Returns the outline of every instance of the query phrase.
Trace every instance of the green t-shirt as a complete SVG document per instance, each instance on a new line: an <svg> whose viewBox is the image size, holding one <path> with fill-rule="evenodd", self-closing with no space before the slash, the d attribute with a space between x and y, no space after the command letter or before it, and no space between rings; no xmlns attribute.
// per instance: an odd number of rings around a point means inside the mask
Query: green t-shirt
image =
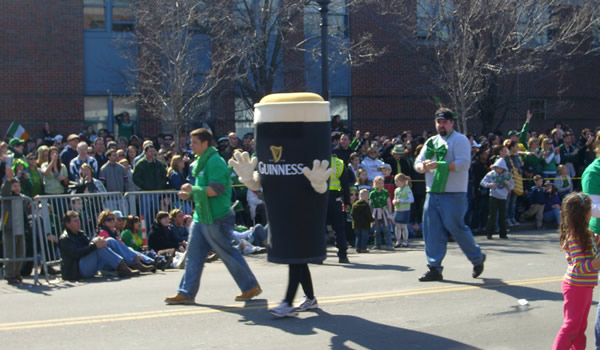
<svg viewBox="0 0 600 350"><path fill-rule="evenodd" d="M582 175L582 190L585 194L592 195L600 195L600 158L596 158L585 170ZM591 218L589 225L590 230L597 234L600 234L600 220L597 218Z"/></svg>
<svg viewBox="0 0 600 350"><path fill-rule="evenodd" d="M208 160L205 166L195 179L195 185L192 189L192 193L201 191L200 187L206 187L211 183L218 183L225 186L225 190L221 195L214 197L208 197L208 201L212 215L215 220L226 216L231 213L231 201L232 191L230 170L228 168L223 158L218 153L214 153ZM193 220L196 222L200 222L199 215L199 210L194 210ZM197 207L200 203L195 203Z"/></svg>
<svg viewBox="0 0 600 350"><path fill-rule="evenodd" d="M387 207L388 202L387 201L390 195L388 191L384 189L380 190L374 189L370 192L369 197L370 202L371 200L371 207L374 208L383 208Z"/></svg>

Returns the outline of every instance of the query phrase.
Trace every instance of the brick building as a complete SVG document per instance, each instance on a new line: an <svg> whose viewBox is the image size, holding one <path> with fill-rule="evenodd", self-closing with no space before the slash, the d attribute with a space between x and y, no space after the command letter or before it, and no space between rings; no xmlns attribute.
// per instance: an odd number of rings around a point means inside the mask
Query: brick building
<svg viewBox="0 0 600 350"><path fill-rule="evenodd" d="M81 131L88 125L115 131L113 116L127 110L136 122L142 135L150 136L168 128L142 113L140 107L128 101L128 77L121 72L129 65L115 46L115 37L129 34L134 22L125 0L69 0L45 3L43 7L33 0L4 1L0 19L3 25L0 31L0 133L4 133L11 121L18 121L34 136L39 135L44 121L50 121L54 131L63 135ZM432 96L439 94L432 88L423 88L424 76L418 59L395 42L386 22L391 20L362 9L351 14L341 10L330 12L330 25L349 37L363 31L372 32L376 46L387 48L387 52L372 63L352 67L342 65L330 68L330 91L333 113L340 113L354 130L370 131L376 134L395 134L408 129L416 131L433 128L431 116L435 106ZM595 110L600 110L600 64L598 57L590 56L576 62L565 84L557 85L552 74L520 76L518 88L510 92L517 102L508 111L500 128L506 130L519 127L528 108L534 108L539 118L534 127L539 130L550 129L555 121L561 120L576 129L599 126ZM320 92L320 63L295 51L284 50L284 61L306 67L303 77L288 73L282 77L281 91L302 90ZM216 118L215 130L218 135L230 130L246 131L251 126L241 120L234 96L226 95L210 111ZM303 29L293 35L308 37L318 33L319 13L313 9L305 12ZM477 120L471 120L468 131L480 131L481 123Z"/></svg>

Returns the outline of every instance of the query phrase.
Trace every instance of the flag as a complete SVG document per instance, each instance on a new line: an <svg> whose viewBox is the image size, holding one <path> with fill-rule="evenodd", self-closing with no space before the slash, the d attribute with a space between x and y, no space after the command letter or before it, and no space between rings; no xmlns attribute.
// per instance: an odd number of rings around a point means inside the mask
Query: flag
<svg viewBox="0 0 600 350"><path fill-rule="evenodd" d="M10 125L7 132L6 136L10 138L17 138L26 140L30 137L22 125L17 122L13 121Z"/></svg>

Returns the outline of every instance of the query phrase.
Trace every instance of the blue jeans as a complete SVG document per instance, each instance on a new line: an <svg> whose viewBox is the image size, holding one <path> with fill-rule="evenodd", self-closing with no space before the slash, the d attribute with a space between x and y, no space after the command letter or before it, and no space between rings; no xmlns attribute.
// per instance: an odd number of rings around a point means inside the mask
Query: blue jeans
<svg viewBox="0 0 600 350"><path fill-rule="evenodd" d="M507 206L506 217L509 219L516 219L516 202L518 197L515 193L511 191L507 199Z"/></svg>
<svg viewBox="0 0 600 350"><path fill-rule="evenodd" d="M187 249L187 260L184 273L180 282L178 293L190 298L194 299L199 289L200 280L206 258L211 248L221 258L237 284L241 291L246 291L251 289L259 284L242 255L240 251L232 245L233 236L232 233L235 220L235 216L231 214L225 217L215 220L213 224L203 224L196 222L192 223Z"/></svg>
<svg viewBox="0 0 600 350"><path fill-rule="evenodd" d="M133 261L138 254L141 258L141 259L144 264L153 264L155 260L145 255L135 251L131 248L113 238L106 239L107 245L109 247L115 252L122 257L129 266Z"/></svg>
<svg viewBox="0 0 600 350"><path fill-rule="evenodd" d="M464 222L465 213L468 205L465 193L427 193L424 206L423 221L423 231L425 246L425 250L428 266L435 267L440 273L443 270L442 261L446 254L447 246L448 232L452 235L466 256L474 266L483 262L483 255L480 248L475 242L471 230Z"/></svg>
<svg viewBox="0 0 600 350"><path fill-rule="evenodd" d="M366 250L369 237L370 230L368 229L355 229L356 241L355 245L357 249L359 249Z"/></svg>
<svg viewBox="0 0 600 350"><path fill-rule="evenodd" d="M560 210L555 208L549 210L544 212L543 217L543 221L549 222L553 222L560 223Z"/></svg>
<svg viewBox="0 0 600 350"><path fill-rule="evenodd" d="M383 234L384 241L386 246L392 246L392 241L391 234L389 228L389 223L387 219L376 219L374 227L375 229L375 247L381 247L381 235Z"/></svg>
<svg viewBox="0 0 600 350"><path fill-rule="evenodd" d="M119 264L123 257L112 250L108 243L106 247L97 249L79 260L79 264L80 275L84 278L90 278L94 276L100 269L107 265L108 265L115 269ZM120 243L111 238L106 241L112 240L120 244Z"/></svg>

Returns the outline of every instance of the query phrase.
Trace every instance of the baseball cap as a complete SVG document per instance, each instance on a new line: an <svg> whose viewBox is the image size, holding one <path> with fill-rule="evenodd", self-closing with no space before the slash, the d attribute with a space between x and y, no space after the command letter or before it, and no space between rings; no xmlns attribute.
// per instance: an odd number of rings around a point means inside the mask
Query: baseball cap
<svg viewBox="0 0 600 350"><path fill-rule="evenodd" d="M80 140L80 137L76 134L70 134L67 138L67 142L69 142L76 139L79 140Z"/></svg>
<svg viewBox="0 0 600 350"><path fill-rule="evenodd" d="M454 113L450 110L446 110L440 113L436 113L434 119L439 119L454 120Z"/></svg>
<svg viewBox="0 0 600 350"><path fill-rule="evenodd" d="M113 211L113 213L116 219L122 218L124 217L121 211L117 210Z"/></svg>
<svg viewBox="0 0 600 350"><path fill-rule="evenodd" d="M378 169L382 169L385 168L389 170L392 170L390 164L385 163L385 164L382 165L378 167Z"/></svg>
<svg viewBox="0 0 600 350"><path fill-rule="evenodd" d="M144 151L148 149L146 148L153 147L154 147L154 145L152 141L151 140L147 140L143 142L143 147Z"/></svg>
<svg viewBox="0 0 600 350"><path fill-rule="evenodd" d="M515 130L510 130L507 135L508 135L508 137L514 136L519 134L518 133L516 130Z"/></svg>

